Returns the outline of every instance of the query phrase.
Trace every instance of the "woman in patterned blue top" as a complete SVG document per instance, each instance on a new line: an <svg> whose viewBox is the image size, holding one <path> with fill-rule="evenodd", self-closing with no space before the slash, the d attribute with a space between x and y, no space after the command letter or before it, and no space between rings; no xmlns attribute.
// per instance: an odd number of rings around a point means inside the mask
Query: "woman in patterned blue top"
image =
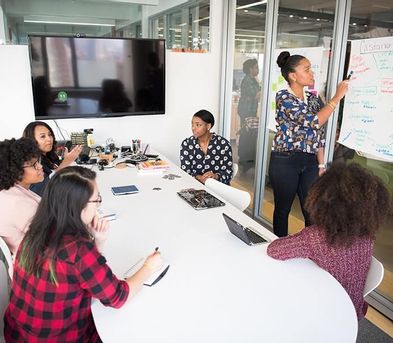
<svg viewBox="0 0 393 343"><path fill-rule="evenodd" d="M232 177L232 150L229 142L224 138L210 131L214 124L214 117L208 110L200 110L192 117L192 128L193 136L185 139L181 145L180 156L181 168L199 181L204 184L208 178L212 178L229 185Z"/></svg>
<svg viewBox="0 0 393 343"><path fill-rule="evenodd" d="M276 95L276 123L277 132L274 138L273 143L269 169L269 178L273 188L275 205L273 217L273 224L274 232L277 236L282 237L288 235L288 216L294 199L297 193L299 198L306 226L311 225L309 217L304 208L304 204L310 185L325 171L324 158L324 150L325 142L323 126L327 121L337 105L347 92L349 80L344 81L339 84L332 99L324 106L321 99L304 89L305 87L314 85L314 74L309 60L303 56L297 55L291 55L286 50L278 56L277 63L281 69L282 75L289 84L288 89L280 90Z"/></svg>

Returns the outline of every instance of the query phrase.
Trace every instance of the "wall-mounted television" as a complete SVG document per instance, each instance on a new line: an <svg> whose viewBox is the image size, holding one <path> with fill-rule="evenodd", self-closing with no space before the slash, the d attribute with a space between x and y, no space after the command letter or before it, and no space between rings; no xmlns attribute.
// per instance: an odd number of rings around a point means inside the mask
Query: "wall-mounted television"
<svg viewBox="0 0 393 343"><path fill-rule="evenodd" d="M158 39L143 39L75 37L30 35L28 40L31 66L34 106L36 119L78 118L93 117L107 117L133 115L165 114L165 41Z"/></svg>

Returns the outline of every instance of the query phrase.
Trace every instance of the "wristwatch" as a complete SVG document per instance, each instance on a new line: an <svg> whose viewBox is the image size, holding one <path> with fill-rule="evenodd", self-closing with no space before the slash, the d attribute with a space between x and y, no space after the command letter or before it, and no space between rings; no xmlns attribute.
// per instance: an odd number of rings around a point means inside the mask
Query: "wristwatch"
<svg viewBox="0 0 393 343"><path fill-rule="evenodd" d="M326 169L326 168L325 164L319 164L318 167L320 169Z"/></svg>

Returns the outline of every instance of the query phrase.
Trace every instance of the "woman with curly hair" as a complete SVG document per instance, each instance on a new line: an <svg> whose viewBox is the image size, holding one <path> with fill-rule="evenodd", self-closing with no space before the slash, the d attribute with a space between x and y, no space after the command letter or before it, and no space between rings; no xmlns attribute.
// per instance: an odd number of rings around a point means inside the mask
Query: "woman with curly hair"
<svg viewBox="0 0 393 343"><path fill-rule="evenodd" d="M13 139L0 142L0 159L2 162L0 165L0 235L4 240L14 256L24 235L27 230L39 204L40 197L28 189L32 184L42 182L44 175L42 166L40 162L40 153L32 140L26 138L22 138L17 140Z"/></svg>
<svg viewBox="0 0 393 343"><path fill-rule="evenodd" d="M367 306L363 297L364 286L370 265L376 232L391 208L391 200L389 192L381 180L357 164L348 164L338 163L332 165L312 186L308 195L305 206L315 224L305 228L297 234L275 240L268 247L267 251L268 255L276 259L283 260L294 258L308 258L335 277L346 290L354 304L359 320L366 314Z"/></svg>
<svg viewBox="0 0 393 343"><path fill-rule="evenodd" d="M65 148L64 156L62 161L60 160L55 151L56 147L56 140L52 128L44 122L36 121L28 124L24 130L23 137L32 139L36 144L41 153L41 159L44 172L44 181L31 187L31 190L41 196L42 196L45 187L49 180L49 176L56 170L59 170L72 164L78 157L82 150L82 146L78 145L73 148L69 153L67 148Z"/></svg>

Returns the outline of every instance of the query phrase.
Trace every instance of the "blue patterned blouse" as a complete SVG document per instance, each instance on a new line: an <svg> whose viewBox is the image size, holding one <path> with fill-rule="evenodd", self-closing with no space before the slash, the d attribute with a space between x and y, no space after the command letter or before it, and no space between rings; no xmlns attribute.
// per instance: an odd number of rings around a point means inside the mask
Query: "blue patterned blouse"
<svg viewBox="0 0 393 343"><path fill-rule="evenodd" d="M206 156L201 149L197 138L192 136L184 140L181 145L180 156L181 168L189 174L194 177L198 175L201 175L209 171L219 175L219 181L229 185L233 174L232 168L233 164L232 159L232 150L229 142L224 138L213 133L208 146Z"/></svg>
<svg viewBox="0 0 393 343"><path fill-rule="evenodd" d="M302 101L288 90L284 89L276 93L276 123L277 132L274 138L273 143L272 150L280 152L285 151L293 151L293 150L316 154L319 148L325 147L325 136L324 127L319 125L317 113L323 106L321 99L311 93L306 91L306 101Z"/></svg>

